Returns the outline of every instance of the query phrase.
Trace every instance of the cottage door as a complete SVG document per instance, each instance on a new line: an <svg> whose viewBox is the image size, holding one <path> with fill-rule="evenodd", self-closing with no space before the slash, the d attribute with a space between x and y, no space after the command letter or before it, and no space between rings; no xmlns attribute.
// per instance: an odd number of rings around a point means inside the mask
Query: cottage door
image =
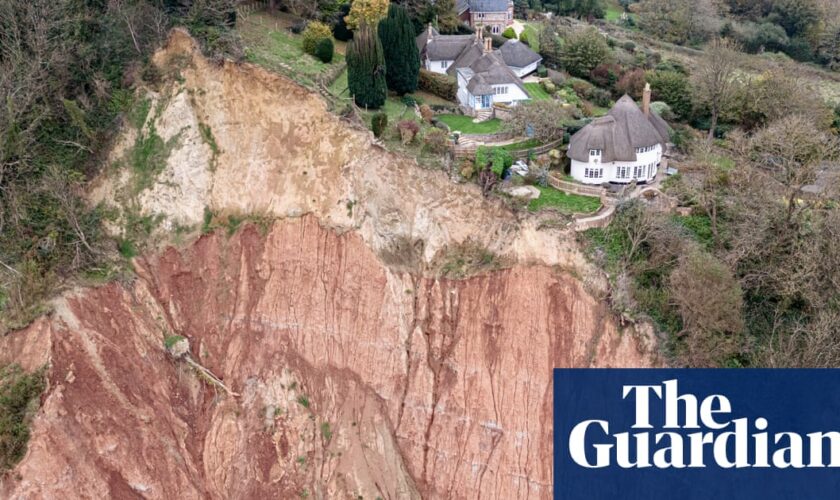
<svg viewBox="0 0 840 500"><path fill-rule="evenodd" d="M489 95L482 95L481 98L481 107L484 108L489 108L491 105L491 96Z"/></svg>

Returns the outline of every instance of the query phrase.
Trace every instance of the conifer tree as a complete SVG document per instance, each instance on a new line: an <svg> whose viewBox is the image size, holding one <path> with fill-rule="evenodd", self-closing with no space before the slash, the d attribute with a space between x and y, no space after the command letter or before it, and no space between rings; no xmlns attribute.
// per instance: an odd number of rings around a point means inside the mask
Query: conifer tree
<svg viewBox="0 0 840 500"><path fill-rule="evenodd" d="M389 9L387 17L380 21L378 32L384 53L384 57L387 70L386 75L387 87L401 95L417 90L420 63L418 50L415 42L414 29L406 10L401 6L392 4Z"/></svg>
<svg viewBox="0 0 840 500"><path fill-rule="evenodd" d="M348 69L348 84L349 90L357 105L367 108L378 108L383 105L387 94L386 81L386 68L383 54L383 50L375 29L370 28L366 23L362 23L347 48L346 60Z"/></svg>

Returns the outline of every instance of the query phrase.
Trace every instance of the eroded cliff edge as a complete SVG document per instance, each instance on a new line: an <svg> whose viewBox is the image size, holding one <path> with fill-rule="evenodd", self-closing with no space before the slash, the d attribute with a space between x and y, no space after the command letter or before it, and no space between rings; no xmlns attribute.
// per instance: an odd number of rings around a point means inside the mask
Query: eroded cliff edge
<svg viewBox="0 0 840 500"><path fill-rule="evenodd" d="M645 336L616 326L606 305L593 298L574 274L585 267L572 242L560 232L539 230L535 220L518 220L502 206L485 201L474 187L454 185L442 174L427 171L371 145L369 136L327 113L322 102L290 82L248 66L212 65L198 56L189 38L177 33L158 59L189 57L181 69L183 87L166 97L152 118L162 136L182 134L157 182L138 199L144 214L166 214L168 224L198 224L205 209L261 214L282 219L263 231L251 224L229 238L218 231L180 249L171 247L134 260L138 277L132 282L76 291L56 300L55 313L2 340L3 361L14 360L29 368L48 364L49 387L34 422L28 455L2 485L1 496L13 498L137 497L158 498L293 498L305 493L316 498L551 498L551 368L558 366L648 366ZM471 240L519 263L513 267L458 281L435 278L424 271L437 253ZM242 396L230 398L166 355L162 341L173 334L189 338L193 356ZM127 188L128 180L117 175L103 179L99 193L103 201ZM221 152L216 155L201 139L199 125L210 126Z"/></svg>

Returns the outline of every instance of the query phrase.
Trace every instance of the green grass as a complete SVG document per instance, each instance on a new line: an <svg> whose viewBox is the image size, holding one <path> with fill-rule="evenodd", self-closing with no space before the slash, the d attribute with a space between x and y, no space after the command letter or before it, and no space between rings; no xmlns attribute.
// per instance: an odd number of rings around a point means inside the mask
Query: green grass
<svg viewBox="0 0 840 500"><path fill-rule="evenodd" d="M502 121L496 118L479 123L473 123L473 118L465 115L457 115L446 114L436 116L439 120L449 126L452 131L460 131L465 134L492 134L501 131Z"/></svg>
<svg viewBox="0 0 840 500"><path fill-rule="evenodd" d="M573 194L568 194L551 187L547 187L535 186L541 191L541 196L529 203L528 209L531 211L536 211L546 208L552 208L566 214L587 214L596 212L602 206L598 198Z"/></svg>
<svg viewBox="0 0 840 500"><path fill-rule="evenodd" d="M174 345L181 341L185 339L183 336L175 335L169 335L171 336L167 336L164 340L164 345L167 350L171 349Z"/></svg>
<svg viewBox="0 0 840 500"><path fill-rule="evenodd" d="M249 16L237 24L237 28L241 36L246 49L246 59L250 62L260 65L272 71L284 74L305 85L313 85L317 76L329 69L344 62L344 55L336 51L332 63L324 63L302 50L302 36L293 34L283 27L282 23L268 13L256 13Z"/></svg>
<svg viewBox="0 0 840 500"><path fill-rule="evenodd" d="M347 72L346 68L327 89L334 95L338 97L349 97L348 86Z"/></svg>
<svg viewBox="0 0 840 500"><path fill-rule="evenodd" d="M500 147L508 151L519 151L538 147L542 145L542 142L536 139L530 139L523 141L506 145Z"/></svg>
<svg viewBox="0 0 840 500"><path fill-rule="evenodd" d="M540 83L523 83L528 93L533 100L545 100L553 98L545 90Z"/></svg>
<svg viewBox="0 0 840 500"><path fill-rule="evenodd" d="M539 34L538 27L530 23L526 24L523 32L526 34L530 48L536 52L539 52Z"/></svg>

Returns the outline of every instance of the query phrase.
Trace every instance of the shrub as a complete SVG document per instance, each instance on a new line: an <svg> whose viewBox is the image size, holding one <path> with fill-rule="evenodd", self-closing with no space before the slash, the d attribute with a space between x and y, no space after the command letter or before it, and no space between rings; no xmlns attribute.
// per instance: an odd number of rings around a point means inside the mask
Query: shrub
<svg viewBox="0 0 840 500"><path fill-rule="evenodd" d="M479 146L476 152L476 164L481 171L489 165L492 172L498 177L503 177L504 173L513 163L513 158L509 151L500 147Z"/></svg>
<svg viewBox="0 0 840 500"><path fill-rule="evenodd" d="M627 94L637 100L641 98L646 82L646 76L644 70L640 69L634 69L624 73L616 84L616 93L620 95Z"/></svg>
<svg viewBox="0 0 840 500"><path fill-rule="evenodd" d="M409 107L414 107L418 102L416 98L414 96L406 94L406 95L401 96L400 101L405 105Z"/></svg>
<svg viewBox="0 0 840 500"><path fill-rule="evenodd" d="M431 123L434 116L434 113L428 105L424 104L420 106L420 113L423 120L427 123Z"/></svg>
<svg viewBox="0 0 840 500"><path fill-rule="evenodd" d="M539 65L537 70L537 74L540 78L544 78L548 76L548 69L543 65Z"/></svg>
<svg viewBox="0 0 840 500"><path fill-rule="evenodd" d="M654 99L664 101L670 106L677 117L683 119L687 118L692 114L693 106L688 78L682 73L671 70L658 70L647 75L647 81L651 84L652 95Z"/></svg>
<svg viewBox="0 0 840 500"><path fill-rule="evenodd" d="M448 134L443 130L436 128L432 128L427 131L424 136L423 141L426 148L429 151L436 154L442 154L446 152L448 147Z"/></svg>
<svg viewBox="0 0 840 500"><path fill-rule="evenodd" d="M375 137L381 137L382 133L386 128L388 123L388 118L387 114L382 112L378 112L373 115L371 119L371 127Z"/></svg>
<svg viewBox="0 0 840 500"><path fill-rule="evenodd" d="M590 95L590 99L595 106L604 107L609 107L611 103L611 96L610 92L604 89L597 88L592 91Z"/></svg>
<svg viewBox="0 0 840 500"><path fill-rule="evenodd" d="M530 46L530 43L526 32L523 31L520 35L519 38L520 42Z"/></svg>
<svg viewBox="0 0 840 500"><path fill-rule="evenodd" d="M332 32L326 24L317 21L313 21L308 23L302 34L302 46L305 53L316 56L316 47L319 41L320 40L325 38L330 39L332 38Z"/></svg>
<svg viewBox="0 0 840 500"><path fill-rule="evenodd" d="M610 55L610 49L604 39L594 27L574 33L567 38L560 51L560 60L567 71L573 75L581 77L589 76L590 71L608 59Z"/></svg>
<svg viewBox="0 0 840 500"><path fill-rule="evenodd" d="M475 174L475 165L473 161L468 158L463 158L459 169L459 173L466 179L471 179Z"/></svg>
<svg viewBox="0 0 840 500"><path fill-rule="evenodd" d="M588 99L596 87L589 82L576 78L568 80L573 90L576 95L583 99Z"/></svg>
<svg viewBox="0 0 840 500"><path fill-rule="evenodd" d="M412 120L404 120L398 123L397 127L400 133L401 138L403 144L409 144L413 141L420 129L419 125L416 121Z"/></svg>
<svg viewBox="0 0 840 500"><path fill-rule="evenodd" d="M540 83L543 88L548 94L553 95L556 91L557 90L555 84L553 83L549 80L544 80Z"/></svg>
<svg viewBox="0 0 840 500"><path fill-rule="evenodd" d="M508 27L503 31L502 36L507 39L516 39L517 37L515 31L512 27Z"/></svg>
<svg viewBox="0 0 840 500"><path fill-rule="evenodd" d="M631 53L635 52L636 47L635 43L631 41L628 41L623 44L623 48L627 51Z"/></svg>
<svg viewBox="0 0 840 500"><path fill-rule="evenodd" d="M293 34L300 34L306 29L308 22L302 19L294 22L289 29Z"/></svg>
<svg viewBox="0 0 840 500"><path fill-rule="evenodd" d="M328 38L323 38L317 41L315 49L315 56L324 63L328 63L332 62L334 54L334 45L332 39Z"/></svg>
<svg viewBox="0 0 840 500"><path fill-rule="evenodd" d="M601 64L594 68L590 73L590 79L596 86L613 89L618 81L623 69L618 64L612 63L610 64Z"/></svg>
<svg viewBox="0 0 840 500"><path fill-rule="evenodd" d="M353 33L346 24L345 18L349 13L351 5L349 1L340 6L336 15L333 27L333 36L338 40L347 42L352 39Z"/></svg>
<svg viewBox="0 0 840 500"><path fill-rule="evenodd" d="M419 88L447 100L454 101L457 99L457 83L455 79L447 75L440 74L421 68L419 74Z"/></svg>
<svg viewBox="0 0 840 500"><path fill-rule="evenodd" d="M10 469L24 456L30 435L29 424L32 414L31 404L46 389L43 371L38 371L30 374L25 372L17 365L8 365L0 369L0 472Z"/></svg>

